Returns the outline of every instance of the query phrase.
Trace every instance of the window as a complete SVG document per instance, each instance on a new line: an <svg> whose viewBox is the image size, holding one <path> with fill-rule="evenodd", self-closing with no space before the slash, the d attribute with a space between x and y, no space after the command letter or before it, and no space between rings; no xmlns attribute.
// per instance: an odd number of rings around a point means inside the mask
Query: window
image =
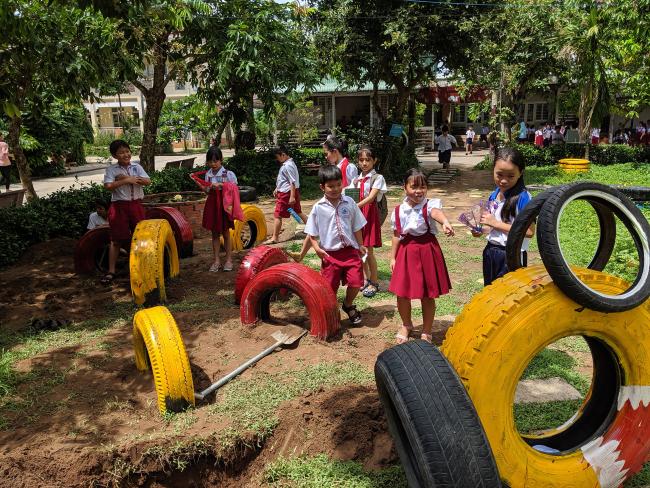
<svg viewBox="0 0 650 488"><path fill-rule="evenodd" d="M457 123L465 123L467 119L467 104L459 104L453 108L453 115L452 122Z"/></svg>
<svg viewBox="0 0 650 488"><path fill-rule="evenodd" d="M123 117L120 114L120 108L118 107L114 107L112 108L111 109L111 116L113 127L120 127L122 126L121 121Z"/></svg>
<svg viewBox="0 0 650 488"><path fill-rule="evenodd" d="M530 103L527 108L526 119L527 122L531 122L534 120L534 116L535 106L534 104Z"/></svg>
<svg viewBox="0 0 650 488"><path fill-rule="evenodd" d="M535 107L535 120L540 121L547 121L549 116L548 108L548 104L546 103L537 103Z"/></svg>
<svg viewBox="0 0 650 488"><path fill-rule="evenodd" d="M186 85L184 81L180 81L178 79L175 83L175 89L178 90L185 90L185 87Z"/></svg>

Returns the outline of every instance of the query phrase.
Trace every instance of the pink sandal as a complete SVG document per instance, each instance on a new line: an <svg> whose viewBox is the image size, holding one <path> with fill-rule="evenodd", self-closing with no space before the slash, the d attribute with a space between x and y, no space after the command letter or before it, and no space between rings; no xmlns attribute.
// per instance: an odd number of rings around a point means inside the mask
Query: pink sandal
<svg viewBox="0 0 650 488"><path fill-rule="evenodd" d="M398 332L395 337L397 341L397 344L402 344L408 341L409 339L410 334L413 330L413 326L403 326L401 327L408 329L408 333L405 337L405 335Z"/></svg>

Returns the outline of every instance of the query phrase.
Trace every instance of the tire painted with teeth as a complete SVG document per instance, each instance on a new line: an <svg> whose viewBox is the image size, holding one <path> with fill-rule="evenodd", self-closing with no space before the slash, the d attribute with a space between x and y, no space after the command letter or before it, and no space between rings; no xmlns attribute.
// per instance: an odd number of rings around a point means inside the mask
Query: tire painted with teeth
<svg viewBox="0 0 650 488"><path fill-rule="evenodd" d="M534 266L509 273L479 293L467 304L450 329L441 349L455 369L465 386L483 424L502 479L511 487L617 487L640 469L650 453L650 303L646 302L635 309L617 313L599 312L582 307L567 297L553 282L542 266ZM590 347L594 365L592 386L577 414L563 426L532 436L520 435L515 426L513 408L516 386L527 365L546 346L562 338L576 335L583 336ZM593 270L573 268L573 272L593 289L608 293L619 293L630 285L618 278ZM543 453L531 447L537 443L561 451L556 455Z"/></svg>

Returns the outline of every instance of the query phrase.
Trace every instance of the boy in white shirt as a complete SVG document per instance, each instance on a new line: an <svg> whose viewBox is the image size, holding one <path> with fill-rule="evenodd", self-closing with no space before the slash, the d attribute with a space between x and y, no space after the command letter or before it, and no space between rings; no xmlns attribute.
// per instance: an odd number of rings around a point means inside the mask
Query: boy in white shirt
<svg viewBox="0 0 650 488"><path fill-rule="evenodd" d="M473 150L473 141L476 135L474 131L473 132L473 128L470 124L467 131L466 132L466 139L465 143L466 153L464 154L472 154Z"/></svg>
<svg viewBox="0 0 650 488"><path fill-rule="evenodd" d="M273 149L272 152L277 162L282 165L278 173L276 183L276 187L273 194L276 199L276 205L274 213L274 228L272 237L265 244L274 244L279 242L279 238L282 228L282 219L292 217L289 211L290 207L302 219L303 223L308 219L302 212L300 201L300 183L298 170L294 161L288 154L287 150L284 146L280 146Z"/></svg>
<svg viewBox="0 0 650 488"><path fill-rule="evenodd" d="M309 237L313 248L322 261L321 274L330 284L336 295L340 283L348 285L342 307L353 325L361 323L361 316L353 302L364 282L363 267L361 256L366 255L361 229L366 225L366 221L354 200L342 194L343 187L341 170L335 166L325 166L319 169L320 187L325 196L314 205L307 221L305 232Z"/></svg>
<svg viewBox="0 0 650 488"><path fill-rule="evenodd" d="M108 207L106 203L100 200L95 201L96 211L91 213L89 216L89 222L88 220L87 230L91 230L95 228L108 225Z"/></svg>
<svg viewBox="0 0 650 488"><path fill-rule="evenodd" d="M454 136L451 135L447 132L449 131L448 126L444 125L442 127L442 134L436 138L435 142L438 146L439 161L443 166L443 168L449 168L450 160L451 156L452 144L457 147L457 142Z"/></svg>

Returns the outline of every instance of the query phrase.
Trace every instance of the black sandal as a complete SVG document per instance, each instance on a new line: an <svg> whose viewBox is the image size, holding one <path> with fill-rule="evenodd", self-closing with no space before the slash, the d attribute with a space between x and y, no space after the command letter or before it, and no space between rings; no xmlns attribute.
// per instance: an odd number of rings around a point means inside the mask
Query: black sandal
<svg viewBox="0 0 650 488"><path fill-rule="evenodd" d="M114 279L114 273L107 273L100 279L100 283L104 285L111 285Z"/></svg>
<svg viewBox="0 0 650 488"><path fill-rule="evenodd" d="M362 318L360 313L357 309L355 304L348 307L343 303L342 306L343 311L347 314L351 324L356 325L360 324L362 322Z"/></svg>

